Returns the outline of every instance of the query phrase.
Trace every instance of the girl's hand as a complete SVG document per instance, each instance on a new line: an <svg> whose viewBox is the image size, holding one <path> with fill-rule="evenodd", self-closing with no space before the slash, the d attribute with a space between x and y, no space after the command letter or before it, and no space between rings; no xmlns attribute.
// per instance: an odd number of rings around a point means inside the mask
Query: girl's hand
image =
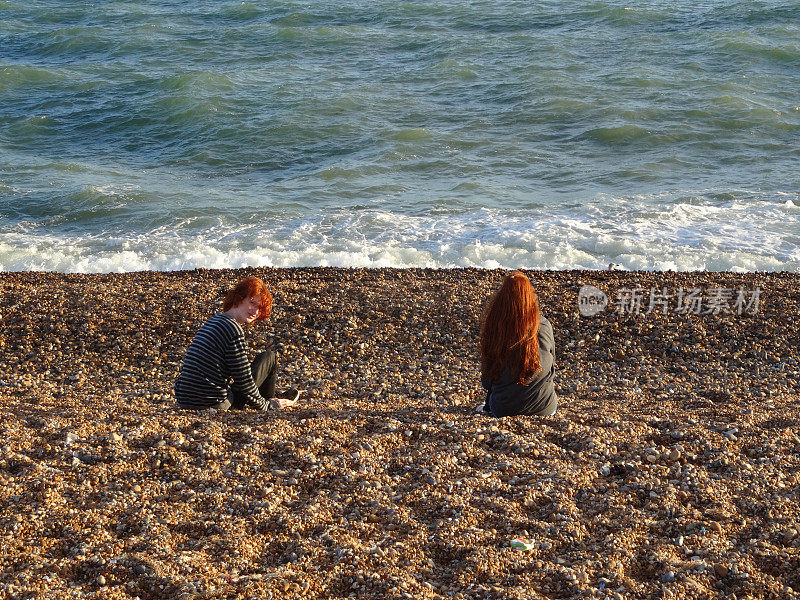
<svg viewBox="0 0 800 600"><path fill-rule="evenodd" d="M274 400L277 404L279 409L284 409L295 405L297 401L288 399L278 398L274 398Z"/></svg>

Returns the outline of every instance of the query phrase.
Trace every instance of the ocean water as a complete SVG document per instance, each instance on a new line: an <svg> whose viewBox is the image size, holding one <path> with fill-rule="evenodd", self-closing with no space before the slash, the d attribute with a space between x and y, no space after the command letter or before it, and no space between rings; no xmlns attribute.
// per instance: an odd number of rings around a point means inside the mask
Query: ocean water
<svg viewBox="0 0 800 600"><path fill-rule="evenodd" d="M598 268L755 271L800 270L800 1L606 1L428 0L424 2L367 0L229 2L222 0L79 2L67 0L11 1L0 1L0 270L99 272L253 266L465 266L548 269Z"/></svg>

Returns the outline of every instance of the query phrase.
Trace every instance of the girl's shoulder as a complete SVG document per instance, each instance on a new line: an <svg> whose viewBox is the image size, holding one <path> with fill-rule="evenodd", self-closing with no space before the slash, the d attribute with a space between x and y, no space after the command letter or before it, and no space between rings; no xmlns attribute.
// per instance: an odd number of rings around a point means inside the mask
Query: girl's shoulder
<svg viewBox="0 0 800 600"><path fill-rule="evenodd" d="M244 333L242 328L235 319L224 313L218 313L212 317L206 322L206 326L229 333L231 335L243 335Z"/></svg>
<svg viewBox="0 0 800 600"><path fill-rule="evenodd" d="M554 331L551 322L547 318L540 314L540 320L538 334L539 339L545 341L545 343L553 341L554 337Z"/></svg>

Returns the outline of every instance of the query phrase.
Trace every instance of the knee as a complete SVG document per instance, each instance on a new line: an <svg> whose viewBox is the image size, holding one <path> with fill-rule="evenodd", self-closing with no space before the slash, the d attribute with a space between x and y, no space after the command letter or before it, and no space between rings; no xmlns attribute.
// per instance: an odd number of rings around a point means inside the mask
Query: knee
<svg viewBox="0 0 800 600"><path fill-rule="evenodd" d="M258 366L259 368L263 368L270 369L275 366L277 358L275 352L271 350L266 350L256 355L256 356L253 362L254 366Z"/></svg>
<svg viewBox="0 0 800 600"><path fill-rule="evenodd" d="M552 403L542 414L542 416L554 416L558 409L558 401L555 393L553 398Z"/></svg>

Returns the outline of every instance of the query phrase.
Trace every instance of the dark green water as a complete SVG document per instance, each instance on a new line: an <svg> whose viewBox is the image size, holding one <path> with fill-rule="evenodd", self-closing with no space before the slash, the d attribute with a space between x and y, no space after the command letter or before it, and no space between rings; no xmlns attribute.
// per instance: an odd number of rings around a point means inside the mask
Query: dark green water
<svg viewBox="0 0 800 600"><path fill-rule="evenodd" d="M800 270L800 2L522 2L497 0L435 2L120 2L89 4L68 1L0 2L0 270L107 271L255 265L466 266L549 268L605 268L610 261L631 269Z"/></svg>

